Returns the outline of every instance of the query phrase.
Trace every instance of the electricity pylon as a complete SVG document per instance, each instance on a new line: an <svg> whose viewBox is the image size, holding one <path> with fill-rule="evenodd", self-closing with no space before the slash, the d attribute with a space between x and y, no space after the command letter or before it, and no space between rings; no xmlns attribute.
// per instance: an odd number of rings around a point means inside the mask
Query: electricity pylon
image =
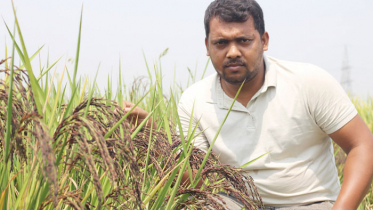
<svg viewBox="0 0 373 210"><path fill-rule="evenodd" d="M344 54L342 63L341 74L341 82L340 82L342 86L347 93L351 93L352 91L351 83L352 81L350 77L351 66L349 65L348 58L347 46L345 46Z"/></svg>

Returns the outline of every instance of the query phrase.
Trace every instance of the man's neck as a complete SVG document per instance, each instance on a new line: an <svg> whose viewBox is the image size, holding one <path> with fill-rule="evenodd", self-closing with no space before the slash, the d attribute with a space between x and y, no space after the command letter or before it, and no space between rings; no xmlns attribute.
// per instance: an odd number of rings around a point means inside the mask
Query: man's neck
<svg viewBox="0 0 373 210"><path fill-rule="evenodd" d="M252 98L262 86L264 82L265 74L264 65L263 67L258 73L255 77L255 78L250 81L245 83L242 88L236 100L246 107L249 102ZM221 84L223 90L229 97L234 98L241 85L242 84L231 84L224 80L220 78Z"/></svg>

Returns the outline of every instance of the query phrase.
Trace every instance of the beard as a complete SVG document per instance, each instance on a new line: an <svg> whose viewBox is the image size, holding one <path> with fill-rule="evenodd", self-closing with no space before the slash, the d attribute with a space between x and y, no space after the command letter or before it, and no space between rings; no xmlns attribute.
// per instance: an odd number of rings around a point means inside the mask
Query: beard
<svg viewBox="0 0 373 210"><path fill-rule="evenodd" d="M249 69L246 62L245 62L240 59L233 59L228 61L223 64L223 68L222 73L221 73L217 71L218 75L227 82L234 85L241 84L245 81L245 83L246 83L254 79L258 73L259 72L259 68L255 68L254 70L249 70ZM230 73L229 75L228 73L225 69L231 65L233 64L237 65L241 65L244 69L244 72Z"/></svg>

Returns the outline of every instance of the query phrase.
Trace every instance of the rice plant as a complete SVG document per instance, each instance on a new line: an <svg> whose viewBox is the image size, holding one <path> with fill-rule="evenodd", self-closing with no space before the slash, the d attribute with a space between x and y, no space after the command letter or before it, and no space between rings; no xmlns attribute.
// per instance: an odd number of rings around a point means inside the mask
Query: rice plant
<svg viewBox="0 0 373 210"><path fill-rule="evenodd" d="M168 51L162 52L152 74L148 67L149 79L145 83L141 80L136 81L131 88L125 88L120 75L118 91L112 91L112 81L108 80L108 87L103 95L97 87L96 80L90 81L77 77L82 17L80 21L77 50L73 72L69 72L65 62L60 78L54 83L55 73L51 74L50 70L60 59L48 67L36 78L30 61L39 53L41 48L29 57L22 35L20 26L14 9L15 25L13 32L6 26L13 43L11 56L0 61L0 151L2 159L0 166L1 179L0 186L0 206L4 209L161 209L195 209L204 208L225 209L225 205L218 193L223 192L233 195L244 204L247 209L256 209L263 204L251 178L240 173L241 169L220 164L217 158L211 151L205 152L193 147L193 139L197 134L191 125L185 137L182 131L179 137L175 132L177 126L181 130L176 108L176 104L180 94L180 89L171 91L170 97L165 97L161 73L161 59ZM146 125L147 119L141 123L128 118L130 111L126 113L122 107L122 100L129 100L146 109L158 126ZM189 182L181 183L183 173L189 173ZM14 65L15 52L21 61L20 66ZM63 79L66 74L69 82L64 84ZM202 178L202 186L195 187ZM119 75L122 69L119 64Z"/></svg>

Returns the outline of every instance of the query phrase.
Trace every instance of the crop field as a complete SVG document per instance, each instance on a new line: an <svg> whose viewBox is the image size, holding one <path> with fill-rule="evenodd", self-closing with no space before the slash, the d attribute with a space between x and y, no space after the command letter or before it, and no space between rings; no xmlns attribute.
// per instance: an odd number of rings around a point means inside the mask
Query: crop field
<svg viewBox="0 0 373 210"><path fill-rule="evenodd" d="M6 26L10 37L13 41L12 46L5 46L6 58L0 58L0 174L0 208L5 209L24 209L28 210L41 209L197 209L209 205L214 209L225 209L217 192L224 192L232 194L245 205L246 209L257 209L261 204L261 199L255 187L255 180L240 173L241 169L220 164L210 147L207 153L193 147L193 139L198 134L190 124L186 137L181 131L179 137L176 133L181 127L177 112L177 102L183 90L180 86L174 83L171 88L163 86L160 61L167 51L160 54L159 59L154 65L148 65L144 55L148 75L146 79L135 79L131 85L124 84L121 64L118 65L119 79L115 81L109 80L106 89L99 89L95 78L77 78L79 57L81 26L79 30L74 69L68 69L64 60L46 61L39 75L30 63L41 52L41 48L29 55L21 31L20 24L16 18L15 26ZM123 110L123 101L130 101L146 110L158 126L145 125L147 119L139 123ZM357 97L352 99L359 113L373 131L373 98L365 100ZM342 174L345 156L338 146L335 146L336 165L343 185ZM360 209L371 209L373 205L372 187L361 205ZM58 62L64 63L62 73L56 77L55 67ZM185 171L189 174L189 181L184 183L180 182ZM191 74L189 80L194 83L196 76ZM202 178L204 183L197 189L197 184ZM13 58L17 58L22 62L15 64ZM112 89L114 82L118 88Z"/></svg>

